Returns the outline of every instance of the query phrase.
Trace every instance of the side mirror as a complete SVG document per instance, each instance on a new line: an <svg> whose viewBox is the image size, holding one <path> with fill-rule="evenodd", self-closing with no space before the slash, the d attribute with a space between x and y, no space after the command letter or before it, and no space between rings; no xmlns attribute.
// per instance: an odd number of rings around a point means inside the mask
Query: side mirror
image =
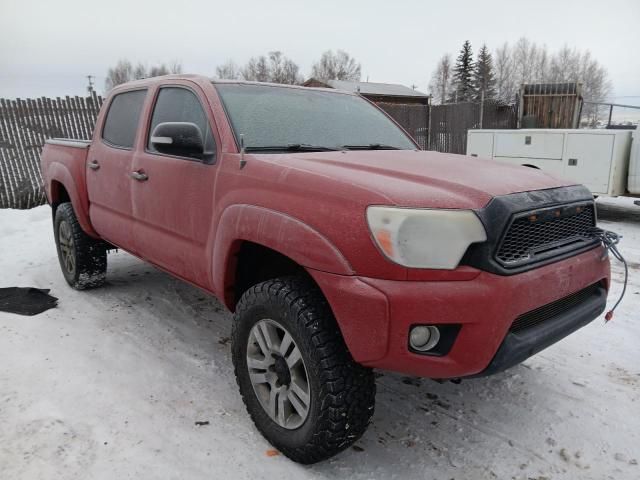
<svg viewBox="0 0 640 480"><path fill-rule="evenodd" d="M165 122L157 125L152 133L150 142L157 152L165 154L202 159L204 152L204 145L202 133L196 124L188 122Z"/></svg>

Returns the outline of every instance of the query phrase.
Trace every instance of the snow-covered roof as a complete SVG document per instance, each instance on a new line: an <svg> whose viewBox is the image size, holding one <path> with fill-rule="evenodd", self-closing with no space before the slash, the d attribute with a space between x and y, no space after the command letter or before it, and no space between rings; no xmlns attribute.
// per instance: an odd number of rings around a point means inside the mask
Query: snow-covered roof
<svg viewBox="0 0 640 480"><path fill-rule="evenodd" d="M362 82L358 82L338 80L328 80L316 79L316 81L325 84L331 88L353 92L358 92L364 95L396 96L405 97L428 97L428 95L403 85L386 83Z"/></svg>

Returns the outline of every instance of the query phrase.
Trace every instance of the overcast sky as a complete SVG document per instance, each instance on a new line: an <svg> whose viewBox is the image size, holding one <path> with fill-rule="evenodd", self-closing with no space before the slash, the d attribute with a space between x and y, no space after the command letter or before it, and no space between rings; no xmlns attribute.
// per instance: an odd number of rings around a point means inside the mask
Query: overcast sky
<svg viewBox="0 0 640 480"><path fill-rule="evenodd" d="M426 91L429 77L439 57L446 52L456 55L465 38L471 41L476 52L484 41L492 50L505 41L513 43L522 35L553 50L566 44L590 51L609 70L617 102L640 104L640 0L558 1L537 0L524 2L488 0L436 2L418 1L331 1L313 2L266 0L254 1L122 0L0 0L0 97L82 94L86 87L86 74L96 76L98 91L103 92L106 69L122 57L149 64L179 60L185 72L214 75L215 66L232 57L239 65L253 56L279 49L299 64L303 74L308 75L313 62L327 49L344 49L362 63L363 80L417 85L419 89Z"/></svg>

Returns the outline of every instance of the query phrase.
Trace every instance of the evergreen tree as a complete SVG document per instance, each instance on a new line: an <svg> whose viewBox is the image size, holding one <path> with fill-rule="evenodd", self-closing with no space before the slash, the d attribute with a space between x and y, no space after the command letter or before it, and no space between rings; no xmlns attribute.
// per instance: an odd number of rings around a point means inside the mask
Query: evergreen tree
<svg viewBox="0 0 640 480"><path fill-rule="evenodd" d="M449 102L468 102L473 100L474 96L474 91L472 78L474 66L472 49L470 43L467 39L464 43L459 55L456 60L456 64L454 68L453 83L453 88L449 98Z"/></svg>
<svg viewBox="0 0 640 480"><path fill-rule="evenodd" d="M496 95L496 82L493 67L493 61L492 56L486 45L483 45L478 54L478 58L473 71L473 86L475 93L474 99L480 101L482 97L482 91L484 91L484 99L493 99Z"/></svg>

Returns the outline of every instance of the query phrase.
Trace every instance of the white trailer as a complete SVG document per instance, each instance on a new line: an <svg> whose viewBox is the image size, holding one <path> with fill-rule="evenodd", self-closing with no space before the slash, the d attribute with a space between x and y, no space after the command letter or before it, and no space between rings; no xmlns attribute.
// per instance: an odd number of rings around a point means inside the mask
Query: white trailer
<svg viewBox="0 0 640 480"><path fill-rule="evenodd" d="M623 195L640 196L640 139L637 130L553 129L490 130L468 130L467 145L467 154L473 156L545 170L551 174L584 184L596 195L618 196Z"/></svg>

